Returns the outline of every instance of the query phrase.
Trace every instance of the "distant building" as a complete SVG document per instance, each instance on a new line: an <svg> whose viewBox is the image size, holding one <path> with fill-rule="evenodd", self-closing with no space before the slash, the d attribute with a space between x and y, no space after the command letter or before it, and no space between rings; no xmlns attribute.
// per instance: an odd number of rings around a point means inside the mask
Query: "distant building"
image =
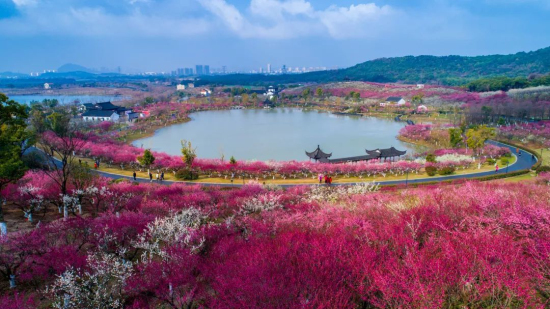
<svg viewBox="0 0 550 309"><path fill-rule="evenodd" d="M185 88L187 87L183 84L178 84L176 87L177 92L178 91L187 89Z"/></svg>
<svg viewBox="0 0 550 309"><path fill-rule="evenodd" d="M178 68L177 71L177 75L180 76L184 75L184 69L182 68Z"/></svg>
<svg viewBox="0 0 550 309"><path fill-rule="evenodd" d="M277 96L277 89L272 86L269 86L267 90L264 94L267 98L267 99L271 100L273 97Z"/></svg>
<svg viewBox="0 0 550 309"><path fill-rule="evenodd" d="M185 68L184 72L185 70L185 75L193 75L193 69L191 68Z"/></svg>
<svg viewBox="0 0 550 309"><path fill-rule="evenodd" d="M287 71L286 65L283 65L281 71L282 74L285 74Z"/></svg>
<svg viewBox="0 0 550 309"><path fill-rule="evenodd" d="M188 88L194 88L194 83L188 83Z"/></svg>
<svg viewBox="0 0 550 309"><path fill-rule="evenodd" d="M203 69L203 65L196 65L196 69L195 71L196 75L202 75L204 74Z"/></svg>
<svg viewBox="0 0 550 309"><path fill-rule="evenodd" d="M48 83L44 83L44 89L51 89L51 85Z"/></svg>
<svg viewBox="0 0 550 309"><path fill-rule="evenodd" d="M222 73L225 74L226 74L226 66L224 66L226 65L222 66Z"/></svg>
<svg viewBox="0 0 550 309"><path fill-rule="evenodd" d="M209 75L210 73L210 69L209 65L204 65L204 73L205 75Z"/></svg>
<svg viewBox="0 0 550 309"><path fill-rule="evenodd" d="M267 64L267 73L271 73L271 64Z"/></svg>
<svg viewBox="0 0 550 309"><path fill-rule="evenodd" d="M86 121L109 121L114 122L118 121L120 117L118 113L116 111L112 110L89 110L82 114L83 120Z"/></svg>
<svg viewBox="0 0 550 309"><path fill-rule="evenodd" d="M417 85L417 89L423 89L425 85L423 84L417 84L416 87Z"/></svg>
<svg viewBox="0 0 550 309"><path fill-rule="evenodd" d="M85 112L82 116L84 117L84 114L88 112L95 111L111 111L116 113L120 116L124 116L132 112L132 110L124 107L118 106L115 105L110 102L102 102L100 103L86 103L82 105Z"/></svg>
<svg viewBox="0 0 550 309"><path fill-rule="evenodd" d="M406 104L406 101L401 97L388 97L385 102L380 103L380 106L385 107L383 106L388 106L395 105L400 106Z"/></svg>
<svg viewBox="0 0 550 309"><path fill-rule="evenodd" d="M211 96L209 95L213 92L210 90L205 88L201 90L200 94L204 96Z"/></svg>

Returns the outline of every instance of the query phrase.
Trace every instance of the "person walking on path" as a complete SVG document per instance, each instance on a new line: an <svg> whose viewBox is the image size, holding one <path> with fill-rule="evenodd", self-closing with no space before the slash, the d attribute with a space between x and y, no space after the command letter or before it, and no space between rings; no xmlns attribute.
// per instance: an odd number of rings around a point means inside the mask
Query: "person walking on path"
<svg viewBox="0 0 550 309"><path fill-rule="evenodd" d="M137 180L136 178L137 174L136 176L136 171L133 171L133 180L136 181Z"/></svg>
<svg viewBox="0 0 550 309"><path fill-rule="evenodd" d="M499 168L498 164L499 163L495 164L495 173L498 173Z"/></svg>
<svg viewBox="0 0 550 309"><path fill-rule="evenodd" d="M328 180L329 184L330 186L332 183L332 178L330 175Z"/></svg>
<svg viewBox="0 0 550 309"><path fill-rule="evenodd" d="M160 182L160 177L158 171L157 172L155 176L158 183L159 180Z"/></svg>
<svg viewBox="0 0 550 309"><path fill-rule="evenodd" d="M97 161L95 164L94 162L94 168L97 169L98 167Z"/></svg>
<svg viewBox="0 0 550 309"><path fill-rule="evenodd" d="M323 175L320 173L319 172L318 178L320 185L322 183Z"/></svg>
<svg viewBox="0 0 550 309"><path fill-rule="evenodd" d="M152 183L153 177L153 176L151 172L149 172L150 183L151 181Z"/></svg>
<svg viewBox="0 0 550 309"><path fill-rule="evenodd" d="M327 184L328 184L328 175L324 175L324 183Z"/></svg>
<svg viewBox="0 0 550 309"><path fill-rule="evenodd" d="M162 171L161 174L160 178L161 182L164 181L164 171Z"/></svg>

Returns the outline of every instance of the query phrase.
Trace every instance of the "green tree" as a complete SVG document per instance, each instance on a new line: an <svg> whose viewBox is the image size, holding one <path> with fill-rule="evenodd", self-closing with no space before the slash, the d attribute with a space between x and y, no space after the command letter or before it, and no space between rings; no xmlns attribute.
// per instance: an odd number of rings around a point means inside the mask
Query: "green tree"
<svg viewBox="0 0 550 309"><path fill-rule="evenodd" d="M353 92L352 96L353 100L357 102L358 100L359 102L360 97L360 93L358 92Z"/></svg>
<svg viewBox="0 0 550 309"><path fill-rule="evenodd" d="M302 96L306 101L307 99L311 94L311 89L309 88L307 88L303 90L302 92Z"/></svg>
<svg viewBox="0 0 550 309"><path fill-rule="evenodd" d="M419 93L419 94L413 96L411 100L413 104L422 104L423 102L424 95L423 93Z"/></svg>
<svg viewBox="0 0 550 309"><path fill-rule="evenodd" d="M183 140L181 141L182 149L181 147L181 152L183 156L182 158L184 163L186 164L187 168L191 168L195 158L197 157L196 153L196 149L193 148L191 142L189 141Z"/></svg>
<svg viewBox="0 0 550 309"><path fill-rule="evenodd" d="M233 157L235 156L231 156L230 161L229 159L230 164L235 165L237 162L235 158Z"/></svg>
<svg viewBox="0 0 550 309"><path fill-rule="evenodd" d="M155 159L155 158L151 152L150 149L146 149L143 154L142 156L138 156L137 159L140 164L148 168L154 163Z"/></svg>
<svg viewBox="0 0 550 309"><path fill-rule="evenodd" d="M449 131L450 143L453 148L459 147L462 142L462 130L459 128L450 128Z"/></svg>
<svg viewBox="0 0 550 309"><path fill-rule="evenodd" d="M323 89L319 87L316 89L316 96L318 97L322 97L323 95Z"/></svg>
<svg viewBox="0 0 550 309"><path fill-rule="evenodd" d="M8 97L0 92L0 192L7 183L16 181L24 175L26 168L22 159L24 145L27 139L26 131L26 120L28 117L26 107L12 100L8 100ZM2 207L2 203L0 200L0 226L3 232L6 226L3 215Z"/></svg>
<svg viewBox="0 0 550 309"><path fill-rule="evenodd" d="M471 148L474 152L474 154L478 154L479 151L484 145L487 140L495 136L495 129L483 125L476 128L471 128L466 131L467 140L467 144L469 148Z"/></svg>
<svg viewBox="0 0 550 309"><path fill-rule="evenodd" d="M69 131L70 125L70 116L66 114L62 113L55 112L46 117L47 121L47 128L54 132L59 136L63 137L66 136Z"/></svg>

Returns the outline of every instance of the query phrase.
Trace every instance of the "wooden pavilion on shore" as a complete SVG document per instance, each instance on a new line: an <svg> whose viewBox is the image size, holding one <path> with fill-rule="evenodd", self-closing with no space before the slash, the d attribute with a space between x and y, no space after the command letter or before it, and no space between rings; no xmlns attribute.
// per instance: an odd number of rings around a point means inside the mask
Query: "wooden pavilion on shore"
<svg viewBox="0 0 550 309"><path fill-rule="evenodd" d="M377 155L379 159L384 159L384 161L387 161L388 157L392 162L396 157L398 158L401 156L406 154L406 151L400 151L393 147L386 149L365 150L370 155Z"/></svg>
<svg viewBox="0 0 550 309"><path fill-rule="evenodd" d="M394 159L406 154L406 151L401 151L396 149L392 146L391 148L385 149L366 150L367 155L358 156L342 158L333 159L329 159L332 155L332 153L326 153L321 150L319 144L317 149L312 152L305 152L307 156L317 162L326 163L341 163L352 162L367 161L375 159L378 159L386 161L389 159L390 161L394 161Z"/></svg>

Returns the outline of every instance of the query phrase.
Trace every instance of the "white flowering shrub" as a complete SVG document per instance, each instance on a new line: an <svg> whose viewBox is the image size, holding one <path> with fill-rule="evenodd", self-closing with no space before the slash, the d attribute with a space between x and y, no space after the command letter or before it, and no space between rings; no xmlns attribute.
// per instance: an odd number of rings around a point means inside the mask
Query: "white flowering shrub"
<svg viewBox="0 0 550 309"><path fill-rule="evenodd" d="M173 244L179 242L188 247L193 251L200 249L204 243L204 238L197 235L197 230L205 217L200 211L194 208L188 208L172 216L162 218L158 218L153 222L148 225L146 230L138 237L138 241L133 245L144 250L142 258L145 262L155 256L159 256L163 258L169 258L164 250L162 249L164 244Z"/></svg>
<svg viewBox="0 0 550 309"><path fill-rule="evenodd" d="M447 154L440 156L436 157L436 161L439 162L464 162L466 161L473 162L473 160L471 156L459 154Z"/></svg>
<svg viewBox="0 0 550 309"><path fill-rule="evenodd" d="M380 187L378 183L373 182L369 182L371 183L360 183L350 186L343 187L343 190L345 190L347 194L351 195L358 194L365 194L378 191Z"/></svg>
<svg viewBox="0 0 550 309"><path fill-rule="evenodd" d="M133 270L131 262L124 261L114 255L106 254L103 253L96 256L88 256L89 271L81 271L70 268L58 277L50 287L48 287L47 292L53 299L52 307L57 308L64 309L81 308L86 309L88 308L93 309L123 308L123 289L126 281L131 275Z"/></svg>
<svg viewBox="0 0 550 309"><path fill-rule="evenodd" d="M379 190L379 185L373 182L368 183L358 183L353 185L345 186L336 186L332 187L324 186L315 186L308 192L304 198L307 202L318 201L325 201L333 203L344 197L349 195L364 194L375 192Z"/></svg>
<svg viewBox="0 0 550 309"><path fill-rule="evenodd" d="M245 200L241 207L241 211L245 214L255 213L264 211L268 211L273 210L278 208L282 208L282 204L280 202L281 196L273 193L272 191L268 193L259 195L259 196Z"/></svg>

